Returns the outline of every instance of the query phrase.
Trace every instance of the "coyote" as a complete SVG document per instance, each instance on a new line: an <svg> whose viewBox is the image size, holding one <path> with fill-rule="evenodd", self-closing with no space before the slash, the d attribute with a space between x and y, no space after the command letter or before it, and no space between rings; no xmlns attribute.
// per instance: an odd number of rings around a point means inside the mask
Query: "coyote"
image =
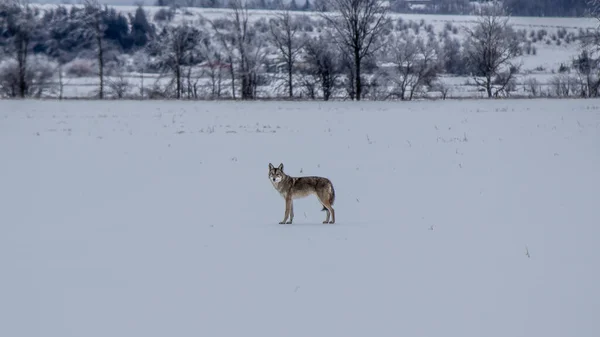
<svg viewBox="0 0 600 337"><path fill-rule="evenodd" d="M269 162L269 178L274 187L281 195L285 200L285 212L284 219L278 224L291 224L294 218L293 203L293 199L303 198L314 193L323 206L322 210L327 212L326 220L322 223L335 223L335 212L332 206L335 198L335 191L330 180L326 178L314 176L298 177L291 177L284 173L282 163L276 168ZM331 222L329 220L331 213ZM289 221L285 221L289 218Z"/></svg>

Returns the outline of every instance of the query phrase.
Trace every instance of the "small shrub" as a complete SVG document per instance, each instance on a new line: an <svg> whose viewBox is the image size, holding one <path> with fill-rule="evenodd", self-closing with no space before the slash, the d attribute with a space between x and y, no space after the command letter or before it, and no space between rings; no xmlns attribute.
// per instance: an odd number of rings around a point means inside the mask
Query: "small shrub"
<svg viewBox="0 0 600 337"><path fill-rule="evenodd" d="M569 33L565 38L566 39L564 39L567 44L570 44L574 38L574 34L573 33Z"/></svg>
<svg viewBox="0 0 600 337"><path fill-rule="evenodd" d="M524 80L525 90L530 93L531 96L536 97L540 95L541 93L541 85L536 78L528 78Z"/></svg>
<svg viewBox="0 0 600 337"><path fill-rule="evenodd" d="M260 19L254 23L255 28L261 33L264 33L262 34L269 32L270 28L269 25L264 18L262 18Z"/></svg>
<svg viewBox="0 0 600 337"><path fill-rule="evenodd" d="M228 29L232 24L232 22L227 19L223 18L218 18L213 21L213 24L216 29Z"/></svg>
<svg viewBox="0 0 600 337"><path fill-rule="evenodd" d="M543 40L546 35L547 35L547 31L544 29L542 29L537 32L537 39L539 40Z"/></svg>
<svg viewBox="0 0 600 337"><path fill-rule="evenodd" d="M413 28L415 34L418 35L419 35L420 31L420 26L416 25L414 25Z"/></svg>
<svg viewBox="0 0 600 337"><path fill-rule="evenodd" d="M65 73L69 76L76 77L89 77L94 75L96 71L96 66L94 61L87 59L76 58L72 61L64 65L64 69Z"/></svg>
<svg viewBox="0 0 600 337"><path fill-rule="evenodd" d="M45 55L37 54L27 56L27 67L24 73L24 78L26 87L25 94L28 97L41 97L43 94L52 90L54 86L52 81L58 68L58 64ZM0 96L14 97L18 96L20 85L18 62L14 59L6 59L0 62Z"/></svg>
<svg viewBox="0 0 600 337"><path fill-rule="evenodd" d="M563 63L561 63L558 70L559 73L565 73L570 71L570 67L566 65Z"/></svg>
<svg viewBox="0 0 600 337"><path fill-rule="evenodd" d="M155 21L164 21L169 22L174 18L175 12L173 9L169 9L161 8L155 13L154 18Z"/></svg>

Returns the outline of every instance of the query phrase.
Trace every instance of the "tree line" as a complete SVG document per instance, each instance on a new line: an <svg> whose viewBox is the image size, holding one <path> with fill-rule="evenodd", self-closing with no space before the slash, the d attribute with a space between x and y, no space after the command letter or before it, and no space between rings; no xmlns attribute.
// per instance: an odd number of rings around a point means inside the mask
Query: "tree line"
<svg viewBox="0 0 600 337"><path fill-rule="evenodd" d="M348 99L381 98L412 99L426 91L438 91L445 98L449 87L439 78L441 74L470 76L488 97L498 97L514 91L515 79L521 68L515 57L525 53L536 53L530 39L552 41L541 31L528 33L512 29L504 8L498 5L488 6L480 14L475 25L461 28L466 37L462 43L458 36L458 28L449 23L437 35L431 25L398 19L392 20L388 14L391 9L377 0L332 0L328 2L329 10L320 12L318 22L307 16L294 15L291 9L281 10L269 19L249 20L249 7L238 0L230 0L230 16L211 20L202 17L179 24L173 24L174 8L157 11L151 24L141 6L132 15L125 15L94 1L88 1L81 7L72 7L68 10L62 6L40 13L38 9L15 1L0 4L0 49L3 54L0 63L0 94L10 97L39 96L57 72L59 76L59 97L62 97L62 79L64 66L70 74L87 73L98 77L97 97L104 98L108 89L111 96L124 97L128 84L122 75L124 66L142 74L141 96L160 98L198 98L207 87L211 98L255 99L260 96L259 88L274 78L266 74L265 66L278 68L274 79L283 87L284 96L329 99L340 89ZM579 81L587 96L598 95L597 62L593 53L582 54L571 66L586 80ZM149 72L164 74L170 78L168 85L144 87L143 74ZM558 43L575 39L565 32L553 38Z"/></svg>
<svg viewBox="0 0 600 337"><path fill-rule="evenodd" d="M509 14L516 16L559 17L580 17L587 14L589 7L585 0L503 0L503 4ZM419 1L411 0L388 0L390 11L398 13L443 14L466 15L476 14L481 4L485 5L495 1L491 0L423 0ZM284 5L293 11L321 11L334 9L327 0L248 0L247 4L250 9L281 9ZM209 8L227 8L230 2L226 0L157 0L153 3L158 6L175 6Z"/></svg>

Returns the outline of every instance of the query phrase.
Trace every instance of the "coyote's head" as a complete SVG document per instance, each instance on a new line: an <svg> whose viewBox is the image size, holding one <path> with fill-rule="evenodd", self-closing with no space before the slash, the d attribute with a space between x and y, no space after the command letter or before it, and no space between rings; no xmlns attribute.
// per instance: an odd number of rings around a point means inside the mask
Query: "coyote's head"
<svg viewBox="0 0 600 337"><path fill-rule="evenodd" d="M276 169L270 162L269 164L269 179L270 179L272 183L279 183L285 177L285 173L283 171L283 166L282 162Z"/></svg>

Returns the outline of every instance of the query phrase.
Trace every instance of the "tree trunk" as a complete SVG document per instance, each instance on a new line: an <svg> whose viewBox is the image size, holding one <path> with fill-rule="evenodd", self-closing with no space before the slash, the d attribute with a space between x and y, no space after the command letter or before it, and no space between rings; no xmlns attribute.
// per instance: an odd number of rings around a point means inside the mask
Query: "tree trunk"
<svg viewBox="0 0 600 337"><path fill-rule="evenodd" d="M216 90L216 71L214 65L211 65L210 72L209 77L210 75L211 87L211 99L213 99L215 98Z"/></svg>
<svg viewBox="0 0 600 337"><path fill-rule="evenodd" d="M321 74L322 78L323 96L324 101L328 101L330 99L332 86L332 81L331 76L328 72Z"/></svg>
<svg viewBox="0 0 600 337"><path fill-rule="evenodd" d="M58 69L59 83L59 100L62 100L63 98L63 91L64 87L62 69L62 64L59 63Z"/></svg>
<svg viewBox="0 0 600 337"><path fill-rule="evenodd" d="M18 69L19 83L19 97L25 98L27 92L26 69L27 65L26 64L27 60L28 44L28 39L25 37L16 37L19 38L17 54L19 71Z"/></svg>
<svg viewBox="0 0 600 337"><path fill-rule="evenodd" d="M222 73L222 69L220 64L219 66L218 74L217 89L217 97L220 98L221 96L221 89Z"/></svg>
<svg viewBox="0 0 600 337"><path fill-rule="evenodd" d="M179 99L180 99L181 95L181 68L179 63L177 62L176 66L175 67L176 87L176 98Z"/></svg>
<svg viewBox="0 0 600 337"><path fill-rule="evenodd" d="M293 64L292 49L291 38L288 33L288 42L287 46L288 50L288 58L287 62L288 68L288 85L289 97L293 99L293 76L292 78L293 68L292 70Z"/></svg>
<svg viewBox="0 0 600 337"><path fill-rule="evenodd" d="M360 50L356 47L354 51L355 69L355 81L356 85L355 86L356 100L360 102L362 90L361 79L361 65L360 54L359 56Z"/></svg>
<svg viewBox="0 0 600 337"><path fill-rule="evenodd" d="M231 78L232 92L232 99L236 100L235 87L235 72L233 63L233 59L230 57L228 58L229 66L229 70Z"/></svg>
<svg viewBox="0 0 600 337"><path fill-rule="evenodd" d="M99 82L100 80L99 89L99 98L102 99L104 98L104 82L103 73L104 65L103 58L102 37L100 34L100 28L98 27L97 37L98 51L99 76Z"/></svg>
<svg viewBox="0 0 600 337"><path fill-rule="evenodd" d="M291 57L290 57L288 65L288 85L289 97L292 98L293 98L293 90L292 63Z"/></svg>
<svg viewBox="0 0 600 337"><path fill-rule="evenodd" d="M145 68L142 68L141 75L141 83L140 92L141 98L143 101L144 97L144 76Z"/></svg>

